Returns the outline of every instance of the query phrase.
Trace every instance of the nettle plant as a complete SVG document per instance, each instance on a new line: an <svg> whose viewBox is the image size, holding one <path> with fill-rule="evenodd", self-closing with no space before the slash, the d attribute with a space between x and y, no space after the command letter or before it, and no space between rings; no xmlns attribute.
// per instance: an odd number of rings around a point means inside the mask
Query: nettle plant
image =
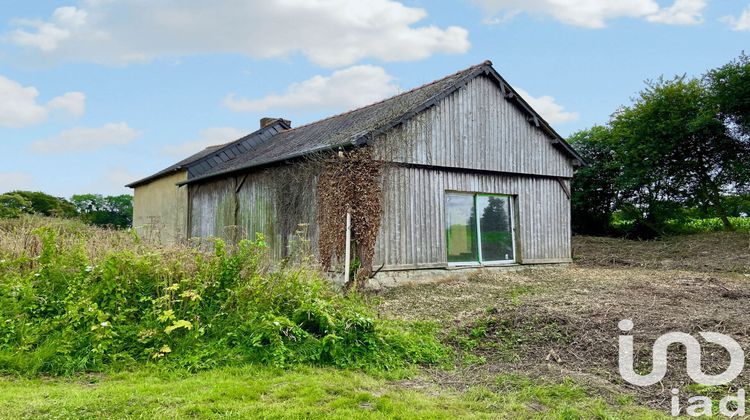
<svg viewBox="0 0 750 420"><path fill-rule="evenodd" d="M211 253L185 247L165 248L145 245L134 239L131 245L117 250L102 249L92 254L83 237L76 241L60 237L60 230L42 228L34 231L34 241L39 243L20 254L12 254L0 248L0 372L30 374L67 374L84 371L114 370L146 364L153 364L195 370L236 363L264 363L282 367L300 363L381 370L405 367L414 363L436 363L445 357L445 350L435 338L432 326L399 323L379 319L357 294L344 296L335 292L319 274L304 266L269 269L266 243L261 235L253 241L242 241L230 249L218 239Z"/></svg>

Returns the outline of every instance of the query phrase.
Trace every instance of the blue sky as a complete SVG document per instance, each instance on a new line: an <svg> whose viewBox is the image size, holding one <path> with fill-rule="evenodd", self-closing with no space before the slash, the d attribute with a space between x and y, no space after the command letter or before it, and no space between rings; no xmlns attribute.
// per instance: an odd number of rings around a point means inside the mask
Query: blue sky
<svg viewBox="0 0 750 420"><path fill-rule="evenodd" d="M414 87L490 58L497 69L563 136L608 120L610 114L637 94L646 79L679 74L697 75L730 61L750 45L750 0L486 0L426 1L268 0L261 2L234 0L119 0L44 1L0 0L0 192L22 187L66 197L76 193L128 193L123 184L156 171L208 145L229 141L257 128L261 116L286 117L297 125L347 110Z"/></svg>

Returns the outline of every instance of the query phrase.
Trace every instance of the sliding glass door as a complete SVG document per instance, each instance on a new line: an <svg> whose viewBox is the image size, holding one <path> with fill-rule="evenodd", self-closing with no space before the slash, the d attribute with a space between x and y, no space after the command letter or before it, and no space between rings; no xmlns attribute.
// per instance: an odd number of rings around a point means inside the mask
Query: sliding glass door
<svg viewBox="0 0 750 420"><path fill-rule="evenodd" d="M475 197L470 194L461 194L447 193L446 215L448 254L448 263L457 263L471 261L479 261L475 203Z"/></svg>
<svg viewBox="0 0 750 420"><path fill-rule="evenodd" d="M477 194L446 192L446 226L448 262L454 264L490 263L514 262L513 213L510 196L501 195Z"/></svg>

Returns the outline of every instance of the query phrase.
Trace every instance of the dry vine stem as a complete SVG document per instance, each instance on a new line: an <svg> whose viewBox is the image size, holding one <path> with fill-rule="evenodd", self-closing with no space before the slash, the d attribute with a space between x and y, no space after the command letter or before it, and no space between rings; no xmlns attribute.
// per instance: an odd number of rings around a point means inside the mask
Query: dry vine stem
<svg viewBox="0 0 750 420"><path fill-rule="evenodd" d="M319 247L321 264L325 270L330 270L333 260L343 258L345 246L345 231L347 207L351 213L352 235L354 254L359 260L359 269L350 284L345 285L345 289L364 287L372 272L374 248L380 226L381 212L381 176L382 162L373 159L372 152L369 146L348 151L342 151L326 160L318 181L318 218L320 228Z"/></svg>

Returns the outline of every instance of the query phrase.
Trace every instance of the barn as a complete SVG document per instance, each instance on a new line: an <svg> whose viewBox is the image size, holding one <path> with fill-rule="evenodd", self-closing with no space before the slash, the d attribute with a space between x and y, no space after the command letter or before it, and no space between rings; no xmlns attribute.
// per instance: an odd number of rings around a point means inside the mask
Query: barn
<svg viewBox="0 0 750 420"><path fill-rule="evenodd" d="M573 148L486 61L377 103L297 127L284 118L262 118L259 130L225 144L210 147L148 177L127 185L134 188L134 227L141 233L169 243L188 239L219 237L231 242L263 233L275 259L290 258L303 243L330 271L341 265L349 215L351 243L364 275L392 278L457 269L496 266L565 263L571 260L570 184L575 168L585 163Z"/></svg>

